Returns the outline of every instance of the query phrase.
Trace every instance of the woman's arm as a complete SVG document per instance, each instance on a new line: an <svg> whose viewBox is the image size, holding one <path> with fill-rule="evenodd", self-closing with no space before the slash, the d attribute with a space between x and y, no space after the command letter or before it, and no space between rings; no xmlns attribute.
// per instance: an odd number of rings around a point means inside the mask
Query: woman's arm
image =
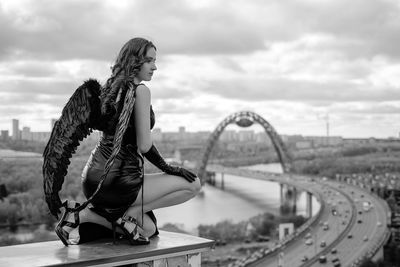
<svg viewBox="0 0 400 267"><path fill-rule="evenodd" d="M136 99L134 107L135 120L135 124L138 148L141 153L147 152L151 148L152 144L150 126L150 108L151 96L149 88L144 85L139 85L136 90Z"/></svg>

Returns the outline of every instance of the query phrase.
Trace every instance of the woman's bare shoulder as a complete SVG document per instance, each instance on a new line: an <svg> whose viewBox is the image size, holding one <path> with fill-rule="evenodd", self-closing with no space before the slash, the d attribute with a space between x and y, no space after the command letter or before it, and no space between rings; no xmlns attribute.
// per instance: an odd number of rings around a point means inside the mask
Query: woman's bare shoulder
<svg viewBox="0 0 400 267"><path fill-rule="evenodd" d="M150 90L147 86L143 84L139 84L136 89L136 94L142 96L150 96Z"/></svg>

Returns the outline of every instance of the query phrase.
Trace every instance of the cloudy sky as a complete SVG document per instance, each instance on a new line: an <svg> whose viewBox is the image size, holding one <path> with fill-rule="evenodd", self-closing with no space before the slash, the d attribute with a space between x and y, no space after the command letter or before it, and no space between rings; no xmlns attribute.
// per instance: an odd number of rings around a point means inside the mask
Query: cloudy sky
<svg viewBox="0 0 400 267"><path fill-rule="evenodd" d="M85 79L92 77L104 82L110 74L110 67L123 44L132 37L139 36L152 40L157 46L157 71L148 85L152 92L152 102L157 118L156 125L164 131L177 131L179 126L185 126L187 131L213 130L225 117L237 111L250 110L264 117L281 134L326 135L326 122L330 124L330 134L346 137L382 137L399 136L400 127L400 2L396 0L295 0L291 1L271 0L161 0L113 1L0 0L0 129L11 131L11 118L20 119L20 126L30 126L32 131L50 131L50 119L59 117L61 109L72 93Z"/></svg>

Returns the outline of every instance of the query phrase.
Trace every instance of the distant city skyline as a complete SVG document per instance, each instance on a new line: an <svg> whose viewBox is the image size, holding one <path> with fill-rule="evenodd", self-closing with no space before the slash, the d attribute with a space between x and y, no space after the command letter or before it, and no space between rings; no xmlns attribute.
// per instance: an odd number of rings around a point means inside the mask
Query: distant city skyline
<svg viewBox="0 0 400 267"><path fill-rule="evenodd" d="M7 129L0 129L0 131L7 131L11 137L16 137L16 134L19 134L25 130L25 131L30 132L51 132L52 129L57 119L51 119L50 122L50 126L48 130L49 131L32 131L32 129L30 125L24 125L20 124L20 120L15 118L13 118L10 123L11 125L11 131ZM187 130L185 126L178 126L178 128L174 131L164 131L159 127L155 127L152 132L166 132L183 133L192 132ZM242 132L263 132L262 128L260 131L255 131L251 129L245 128L240 128L237 130L233 130L233 131ZM232 130L226 130L225 133L227 133L232 132ZM210 131L195 131L198 132L212 132Z"/></svg>
<svg viewBox="0 0 400 267"><path fill-rule="evenodd" d="M13 118L10 123L12 131L5 129L0 129L0 136L3 140L8 137L14 140L38 140L42 141L47 139L50 135L52 129L57 119L50 119L50 126L48 131L32 131L31 127L27 125L20 125L19 119ZM265 130L260 127L257 131L251 127L243 127L233 126L238 129L231 129L229 124L221 134L221 140L230 140L247 141L251 140L269 142L269 140L265 134ZM153 134L152 135L154 139L160 141L162 135L167 136L172 133L174 139L179 137L185 139L185 136L202 133L208 135L214 131L201 130L199 131L186 131L186 126L179 126L176 131L163 131L160 127L156 127L152 130ZM327 126L327 131L325 135L300 135L302 134L287 135L279 133L283 138L292 137L301 136L306 140L310 138L313 138L323 143L330 139L334 143L340 143L342 139L346 139L346 137L335 135L336 136L329 135L328 124ZM387 139L395 138L396 139L400 139L400 132L398 136L391 136ZM359 138L361 139L376 138L374 137L368 137L366 138Z"/></svg>
<svg viewBox="0 0 400 267"><path fill-rule="evenodd" d="M318 116L319 124L313 127L318 127L318 130L310 131L301 131L302 129L298 131L281 132L277 129L278 133L284 135L292 135L315 136L341 136L345 138L396 138L400 137L400 123L397 124L399 125L398 129L393 129L386 134L370 135L365 132L362 134L356 135L350 132L342 134L338 133L335 129L335 123L332 119L328 119L329 114L325 114ZM40 123L34 123L30 124L30 121L26 121L25 119L18 119L20 127L29 127L31 131L36 132L42 132L51 131L52 127L54 124L55 118L50 118L50 121L47 119L40 120ZM187 132L191 132L208 131L212 132L222 120L230 114L226 114L228 115L224 117L213 126L208 129L198 128L196 124L187 126L179 125L174 125L174 127L169 126L164 128L157 126L161 123L156 123L156 128L159 128L166 132L179 132L180 127L184 127ZM11 123L0 123L0 130L7 130L12 133L13 127ZM249 128L254 129L255 132L261 132L264 130L256 123ZM232 126L238 128L237 131L244 129L234 125ZM393 125L397 125L394 121ZM272 124L275 129L277 127Z"/></svg>

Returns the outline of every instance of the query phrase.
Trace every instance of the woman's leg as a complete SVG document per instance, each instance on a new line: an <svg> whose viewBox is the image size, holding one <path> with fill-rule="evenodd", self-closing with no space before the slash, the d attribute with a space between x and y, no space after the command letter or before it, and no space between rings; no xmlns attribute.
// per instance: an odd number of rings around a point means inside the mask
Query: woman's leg
<svg viewBox="0 0 400 267"><path fill-rule="evenodd" d="M191 183L179 176L168 175L164 173L157 174L144 175L144 185L141 190L140 190L136 200L131 207L127 210L126 214L137 219L142 226L144 231L140 230L141 234L148 237L154 234L156 227L154 223L148 215L144 214L142 223L141 209L142 207L142 200L141 195L143 190L143 209L144 213L156 209L179 204L184 202L194 197L198 193L201 188L200 180L198 178L193 182ZM108 228L108 229L112 229L111 223L100 215L87 208L86 208L79 213L80 223L89 222L99 224ZM72 216L71 219L67 218L67 221L75 222Z"/></svg>
<svg viewBox="0 0 400 267"><path fill-rule="evenodd" d="M201 190L201 184L199 178L191 183L181 177L162 173L157 174L149 174L144 176L144 184L138 195L136 200L126 213L131 216L137 218L141 224L142 195L142 189L143 191L143 213L156 209L180 204L194 197ZM143 224L144 228L146 228L146 219Z"/></svg>

